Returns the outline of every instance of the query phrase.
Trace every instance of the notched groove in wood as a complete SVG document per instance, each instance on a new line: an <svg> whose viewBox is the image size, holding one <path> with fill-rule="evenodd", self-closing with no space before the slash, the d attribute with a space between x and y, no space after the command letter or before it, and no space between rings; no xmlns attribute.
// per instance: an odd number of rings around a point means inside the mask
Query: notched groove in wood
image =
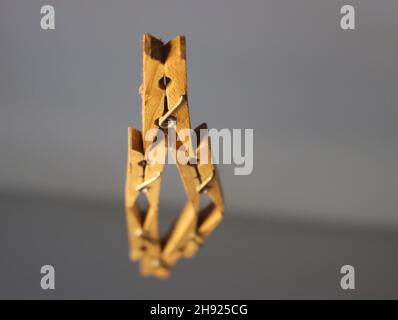
<svg viewBox="0 0 398 320"><path fill-rule="evenodd" d="M166 61L170 51L170 42L166 43L166 44L160 39L155 38L155 37L150 34L145 34L144 37L144 53L148 55L153 59L157 60L158 61L163 65Z"/></svg>

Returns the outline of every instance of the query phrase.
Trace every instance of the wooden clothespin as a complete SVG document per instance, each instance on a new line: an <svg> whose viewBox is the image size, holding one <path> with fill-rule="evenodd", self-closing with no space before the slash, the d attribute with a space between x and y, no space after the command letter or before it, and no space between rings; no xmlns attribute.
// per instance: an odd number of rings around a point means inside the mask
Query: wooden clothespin
<svg viewBox="0 0 398 320"><path fill-rule="evenodd" d="M163 278L169 277L171 267L182 257L192 257L208 236L215 229L222 219L224 211L224 204L221 186L217 170L212 162L210 140L208 136L202 137L194 151L197 160L196 163L183 163L178 160L178 153L192 150L181 150L177 144L167 145L167 137L169 130L173 130L178 137L182 129L191 129L190 122L187 91L185 36L178 36L166 44L146 33L143 40L143 83L141 87L142 105L142 132L133 128L128 129L128 159L125 195L126 210L131 260L140 260L141 264L140 270L143 275L151 275ZM188 198L187 202L181 214L167 235L162 239L159 232L158 219L159 198L162 174L168 148L171 149ZM138 196L143 191L146 195L149 204L144 215L136 204ZM166 138L158 140L157 136L146 140L148 132L153 129L163 129ZM200 211L200 198L203 193L207 193L212 203ZM149 161L148 152L155 152L164 161ZM198 127L195 132L208 127L204 124ZM188 145L192 146L192 141L188 138Z"/></svg>

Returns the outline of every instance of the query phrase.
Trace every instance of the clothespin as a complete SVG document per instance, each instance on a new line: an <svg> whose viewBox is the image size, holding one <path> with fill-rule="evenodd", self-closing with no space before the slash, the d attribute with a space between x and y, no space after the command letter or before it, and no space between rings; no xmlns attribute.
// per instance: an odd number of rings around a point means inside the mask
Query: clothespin
<svg viewBox="0 0 398 320"><path fill-rule="evenodd" d="M184 186L191 185L195 181L195 189L189 197L189 199L170 233L166 244L163 251L163 259L171 266L175 264L181 257L193 257L197 251L207 237L216 228L223 218L224 204L221 186L217 169L212 163L210 141L207 136L200 141L196 150L196 155L198 160L195 169L197 173L196 179L192 181L188 175L181 175ZM212 202L205 208L199 210L191 200L193 198L200 200L200 197L206 192ZM207 129L207 125L203 124L196 129L197 135L200 129ZM208 157L205 160L200 158L200 154L204 154ZM201 153L201 149L206 149L206 152Z"/></svg>
<svg viewBox="0 0 398 320"><path fill-rule="evenodd" d="M183 129L190 129L190 122L187 89L185 36L178 36L166 44L146 33L144 37L143 68L143 83L141 87L142 105L142 133L138 130L129 127L128 142L128 164L125 195L127 222L130 246L130 256L132 260L141 260L141 274L165 278L169 276L171 267L182 257L192 257L208 236L217 226L222 219L224 210L224 204L221 186L217 170L212 163L210 141L208 136L201 139L195 149L181 150L177 144L168 146L166 139L157 140L155 136L147 139L151 129L163 129L167 138L168 130L173 130L178 137ZM148 158L148 152L154 152L161 155L160 159L165 160L168 147L172 150L188 199L183 211L166 237L161 239L159 232L158 219L159 196L164 161L151 163ZM178 153L193 151L198 162L182 163L178 161ZM145 193L148 201L148 207L144 215L135 203L140 193ZM203 193L207 193L212 203L200 211L200 198ZM201 129L207 129L207 125L201 125L195 130L196 134ZM189 136L187 145L193 147L192 142Z"/></svg>

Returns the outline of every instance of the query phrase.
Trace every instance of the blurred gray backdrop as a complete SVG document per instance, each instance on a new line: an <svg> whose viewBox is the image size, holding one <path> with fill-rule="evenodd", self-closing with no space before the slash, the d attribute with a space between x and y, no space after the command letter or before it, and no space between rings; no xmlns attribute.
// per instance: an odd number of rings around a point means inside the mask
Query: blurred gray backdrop
<svg viewBox="0 0 398 320"><path fill-rule="evenodd" d="M398 110L397 106L398 2L391 0L318 1L314 0L210 0L196 1L2 0L0 4L0 240L1 257L0 297L184 297L255 298L278 297L345 297L339 288L339 267L352 261L362 268L362 278L369 282L350 297L398 297L397 253L398 207ZM254 128L254 172L248 176L234 176L233 165L219 165L227 203L225 222L195 260L183 263L173 279L165 283L140 279L135 268L128 264L123 209L123 195L126 159L127 127L141 127L141 102L138 93L142 70L142 35L146 31L166 41L181 33L187 37L188 78L192 126L205 122L212 128ZM162 203L169 223L182 207L185 197L176 169L169 167L163 185ZM63 282L52 296L38 289L38 269L50 260L59 266ZM356 8L356 31L340 30L340 6L351 3ZM45 4L55 5L55 30L40 29L40 7ZM236 257L244 252L243 262ZM67 275L66 266L74 272Z"/></svg>

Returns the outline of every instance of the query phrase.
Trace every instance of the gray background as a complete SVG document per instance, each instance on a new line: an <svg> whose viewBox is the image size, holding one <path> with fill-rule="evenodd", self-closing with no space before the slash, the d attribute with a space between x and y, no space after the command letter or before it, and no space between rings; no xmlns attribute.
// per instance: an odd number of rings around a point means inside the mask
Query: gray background
<svg viewBox="0 0 398 320"><path fill-rule="evenodd" d="M348 1L285 0L215 1L72 1L2 0L0 4L0 287L0 297L157 298L263 298L398 297L397 249L398 223L397 74L398 3L394 1L350 1L356 8L356 31L342 31L339 26L340 7ZM123 195L126 155L127 126L140 127L141 38L145 31L167 40L180 33L187 36L189 92L192 124L197 125L205 121L213 128L255 128L254 173L249 176L234 176L232 165L221 165L220 169L227 203L226 220L194 260L181 263L170 281L139 278L136 268L128 263L123 210ZM162 200L165 223L169 223L182 207L185 197L176 169L167 167ZM352 263L357 267L357 291L348 293L339 289L339 266ZM40 265L53 263L57 271L57 291L49 293L39 290ZM55 30L40 30L40 7L45 4L55 5Z"/></svg>

